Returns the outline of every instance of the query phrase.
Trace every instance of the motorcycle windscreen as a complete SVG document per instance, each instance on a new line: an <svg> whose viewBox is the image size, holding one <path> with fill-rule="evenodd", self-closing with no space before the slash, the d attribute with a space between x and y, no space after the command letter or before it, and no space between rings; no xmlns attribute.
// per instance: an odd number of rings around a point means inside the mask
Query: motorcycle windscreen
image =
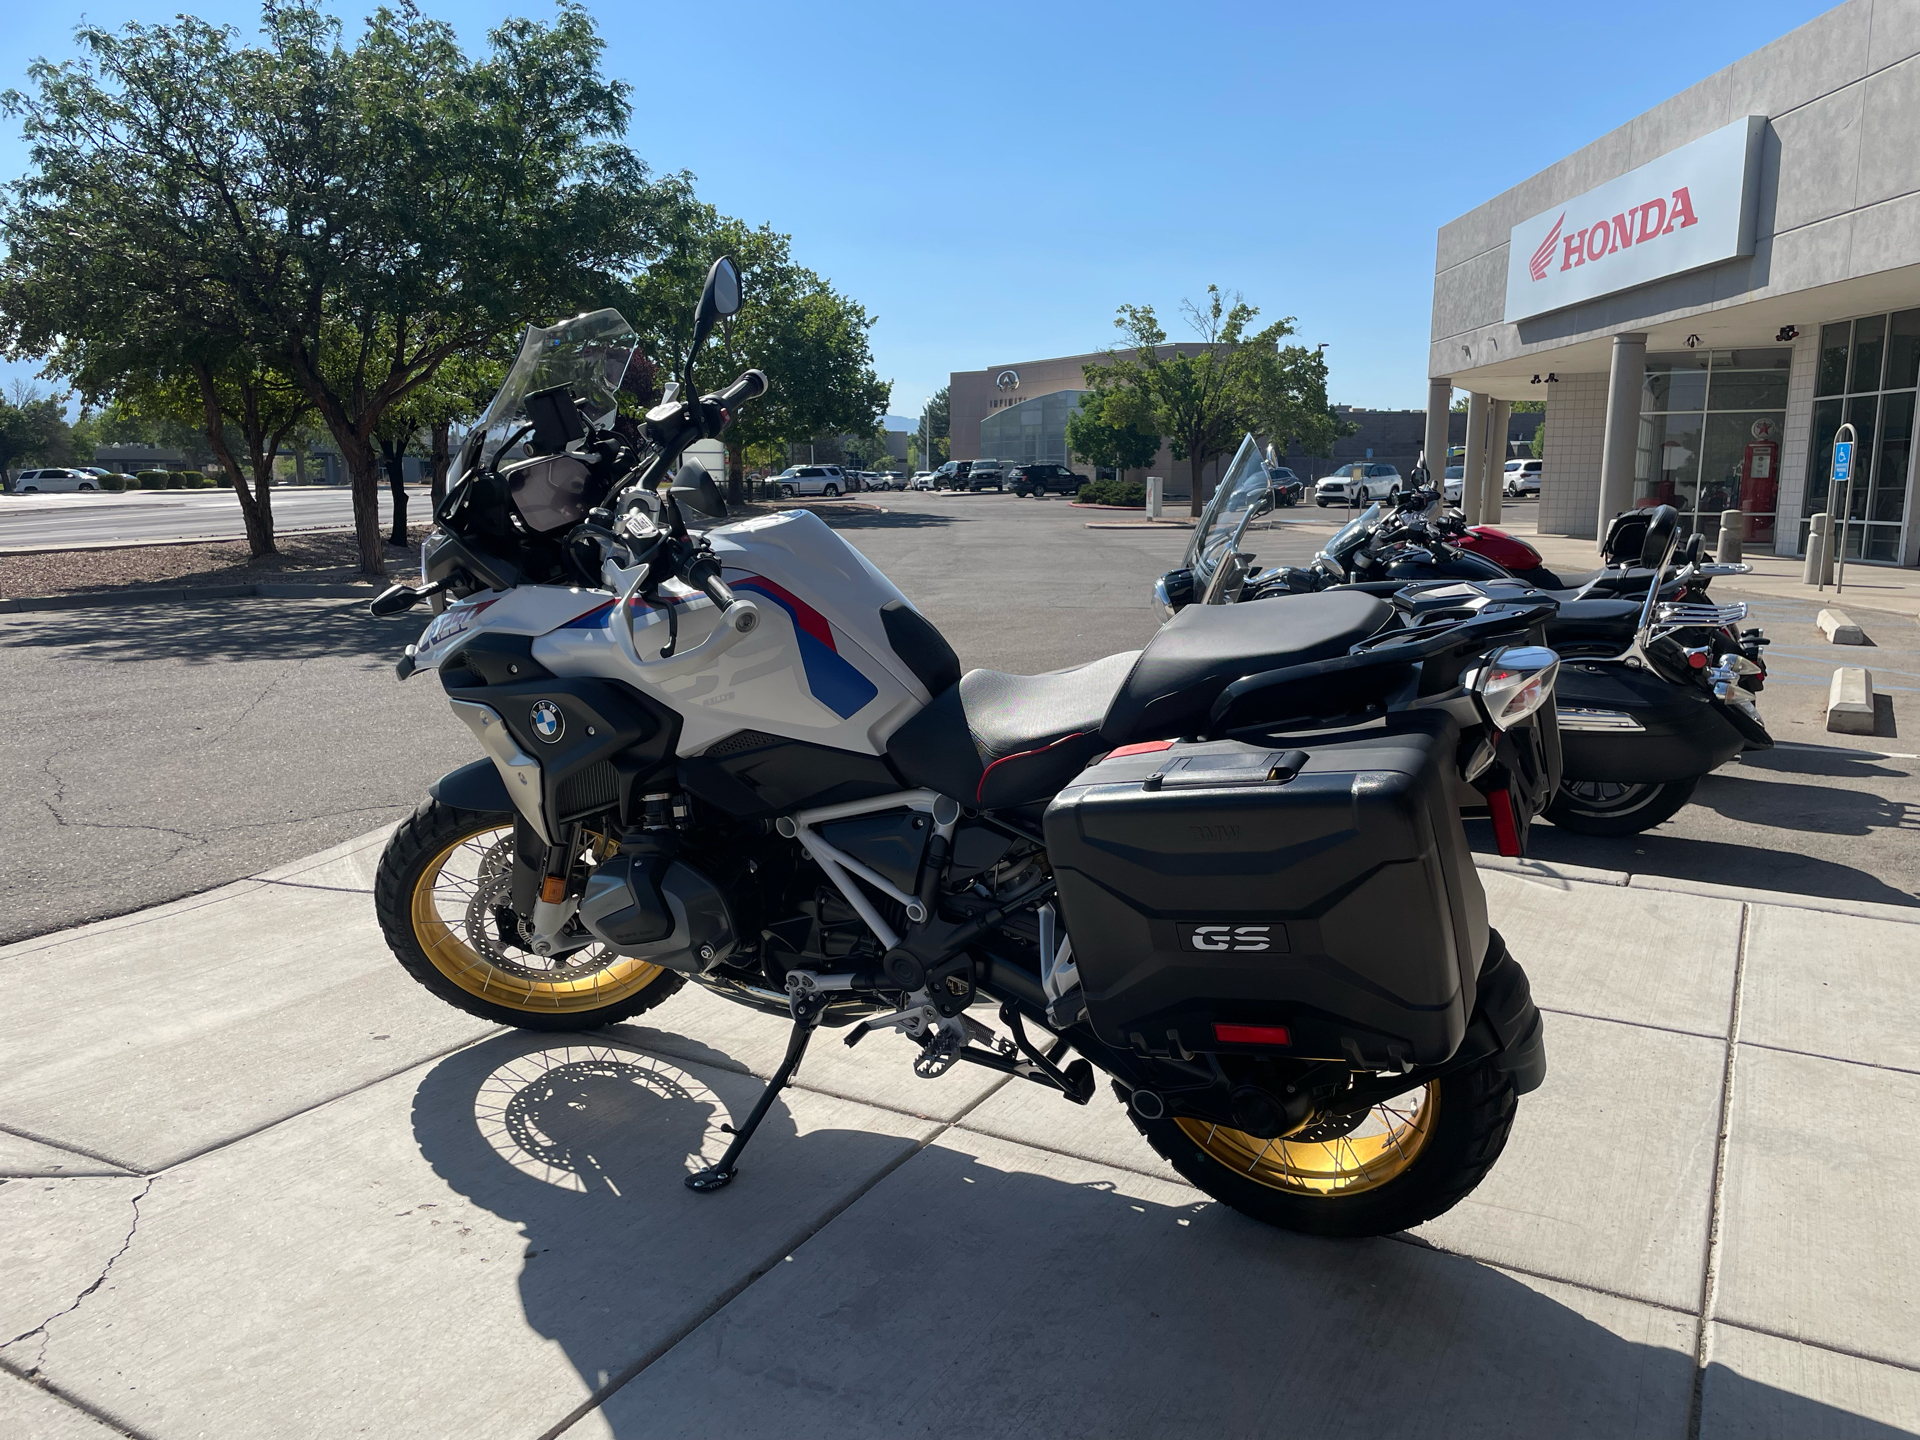
<svg viewBox="0 0 1920 1440"><path fill-rule="evenodd" d="M1215 596L1212 582L1230 556L1237 553L1247 523L1272 507L1272 483L1260 453L1250 433L1244 439L1219 481L1205 509L1188 549L1187 564L1193 570L1196 595L1214 604L1233 597Z"/></svg>

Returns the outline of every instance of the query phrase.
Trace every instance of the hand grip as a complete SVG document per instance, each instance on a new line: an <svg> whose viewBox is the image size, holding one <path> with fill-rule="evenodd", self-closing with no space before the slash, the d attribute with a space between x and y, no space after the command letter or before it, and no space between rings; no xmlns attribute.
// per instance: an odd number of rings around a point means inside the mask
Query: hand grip
<svg viewBox="0 0 1920 1440"><path fill-rule="evenodd" d="M735 595L721 577L721 567L718 561L710 556L703 556L687 568L686 580L701 589L718 609L724 611L734 603Z"/></svg>
<svg viewBox="0 0 1920 1440"><path fill-rule="evenodd" d="M715 397L722 405L730 407L744 401L753 399L765 394L770 386L766 375L758 369L749 369Z"/></svg>

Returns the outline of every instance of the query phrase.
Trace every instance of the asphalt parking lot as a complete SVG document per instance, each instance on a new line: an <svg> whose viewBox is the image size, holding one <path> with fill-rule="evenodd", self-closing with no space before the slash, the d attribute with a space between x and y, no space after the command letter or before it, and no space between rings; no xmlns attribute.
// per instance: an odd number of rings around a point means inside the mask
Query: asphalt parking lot
<svg viewBox="0 0 1920 1440"><path fill-rule="evenodd" d="M10 838L0 885L0 941L14 940L191 894L337 843L408 812L433 777L473 757L469 737L450 717L432 677L396 684L390 664L424 620L373 621L356 602L247 600L0 617L7 681L0 703L11 741L0 819ZM1753 618L1772 633L1775 679L1762 703L1781 748L1745 757L1702 782L1694 803L1652 834L1604 842L1536 827L1533 853L1554 862L1844 899L1920 906L1920 650L1920 627L1868 624L1879 647L1842 654L1818 640L1809 603L1756 600ZM1184 529L1090 529L1128 516L1009 496L912 494L863 496L866 504L818 509L940 626L966 664L1034 674L1145 645L1159 625L1150 583L1182 556ZM1829 736L1820 723L1827 676L1836 663L1864 663L1894 700L1895 736ZM1253 547L1264 564L1306 561L1341 516L1311 509L1281 513Z"/></svg>

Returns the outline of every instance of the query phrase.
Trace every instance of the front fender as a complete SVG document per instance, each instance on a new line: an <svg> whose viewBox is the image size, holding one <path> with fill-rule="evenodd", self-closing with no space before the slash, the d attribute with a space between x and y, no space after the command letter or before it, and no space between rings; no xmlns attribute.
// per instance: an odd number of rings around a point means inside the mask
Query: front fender
<svg viewBox="0 0 1920 1440"><path fill-rule="evenodd" d="M463 809L486 812L512 812L515 807L495 764L490 758L481 758L460 767L440 777L428 787L428 794L439 803Z"/></svg>

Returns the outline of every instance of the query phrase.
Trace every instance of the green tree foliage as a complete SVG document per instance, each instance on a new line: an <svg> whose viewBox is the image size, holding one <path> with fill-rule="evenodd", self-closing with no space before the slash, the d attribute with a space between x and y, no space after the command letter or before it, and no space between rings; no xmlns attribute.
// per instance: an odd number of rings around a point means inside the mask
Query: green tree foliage
<svg viewBox="0 0 1920 1440"><path fill-rule="evenodd" d="M1183 303L1183 310L1199 344L1161 355L1169 340L1151 306L1121 305L1114 324L1127 336L1128 346L1084 370L1088 386L1101 397L1101 414L1107 423L1165 436L1174 457L1191 463L1191 512L1197 517L1205 500L1200 479L1207 460L1230 451L1247 431L1266 437L1282 452L1295 443L1310 453L1326 453L1343 427L1326 403L1326 363L1318 350L1279 344L1295 331L1290 317L1256 331L1250 329L1259 312L1241 298L1209 285L1205 304Z"/></svg>
<svg viewBox="0 0 1920 1440"><path fill-rule="evenodd" d="M933 469L950 459L950 386L941 386L923 408L918 425L909 438L909 463L916 469Z"/></svg>
<svg viewBox="0 0 1920 1440"><path fill-rule="evenodd" d="M0 478L9 481L16 464L66 465L76 460L75 438L64 414L63 397L48 396L25 382L15 381L10 398L0 395Z"/></svg>
<svg viewBox="0 0 1920 1440"><path fill-rule="evenodd" d="M729 498L739 500L747 450L775 442L802 443L821 435L871 436L877 432L890 400L891 387L874 373L868 338L875 319L816 273L793 260L789 236L726 216L693 198L688 176L665 180L655 222L661 241L660 256L631 282L630 296L621 307L665 369L677 376L692 340L692 318L709 265L719 254L732 254L742 274L743 310L716 333L697 360L694 381L701 392L720 389L746 368L760 368L769 378L768 394L744 407L727 433Z"/></svg>
<svg viewBox="0 0 1920 1440"><path fill-rule="evenodd" d="M352 481L362 572L385 573L377 510L376 436L388 411L429 382L448 357L477 351L530 316L564 314L607 301L621 275L657 250L648 226L656 194L643 163L619 142L630 115L629 88L600 74L602 41L580 5L564 0L551 24L512 19L491 33L485 53L469 58L450 27L407 9L376 9L356 44L343 44L337 22L309 3L266 3L260 43L241 46L235 32L185 17L170 25L81 31L82 61L32 66L33 95L8 94L9 110L24 119L33 164L0 215L8 255L0 272L0 341L14 354L51 355L72 343L103 343L118 334L150 341L171 326L209 361L227 338L255 346L299 386L338 445Z"/></svg>
<svg viewBox="0 0 1920 1440"><path fill-rule="evenodd" d="M1132 419L1120 424L1108 418L1108 399L1114 400L1116 413L1131 410L1137 415L1140 406L1127 406L1124 397L1112 391L1087 394L1080 407L1068 416L1065 435L1068 448L1075 457L1094 465L1124 471L1149 466L1161 448L1162 438L1159 434L1139 429Z"/></svg>
<svg viewBox="0 0 1920 1440"><path fill-rule="evenodd" d="M1536 429L1530 447L1530 453L1533 458L1543 458L1544 450L1547 428L1544 420Z"/></svg>

